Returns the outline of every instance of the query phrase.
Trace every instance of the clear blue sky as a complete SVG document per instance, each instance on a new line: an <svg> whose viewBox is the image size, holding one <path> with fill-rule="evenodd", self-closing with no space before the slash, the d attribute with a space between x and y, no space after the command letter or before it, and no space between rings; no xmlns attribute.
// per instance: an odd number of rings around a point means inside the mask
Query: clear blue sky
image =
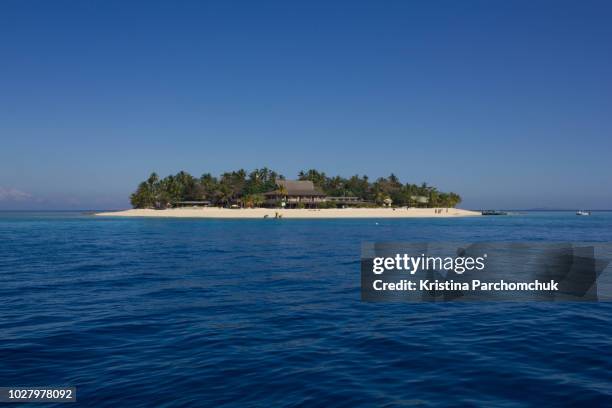
<svg viewBox="0 0 612 408"><path fill-rule="evenodd" d="M163 176L183 169L193 174L269 166L292 178L301 169L315 167L330 174L382 176L394 172L403 181L428 183L462 194L465 208L528 208L533 207L612 208L612 1L408 1L198 2L54 1L3 0L0 7L0 208L127 208L129 193L153 170Z"/></svg>

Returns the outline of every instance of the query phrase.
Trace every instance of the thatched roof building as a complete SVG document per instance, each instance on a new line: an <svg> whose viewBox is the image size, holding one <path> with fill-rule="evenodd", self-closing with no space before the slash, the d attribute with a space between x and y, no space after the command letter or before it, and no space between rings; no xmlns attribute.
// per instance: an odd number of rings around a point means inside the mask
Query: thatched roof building
<svg viewBox="0 0 612 408"><path fill-rule="evenodd" d="M287 206L292 207L296 206L300 203L307 207L314 207L317 203L324 202L326 194L315 187L312 181L304 180L277 180L277 189L269 192L265 193L267 204L273 204L279 201L284 202Z"/></svg>
<svg viewBox="0 0 612 408"><path fill-rule="evenodd" d="M278 196L282 195L281 187L285 189L284 195L288 197L324 197L325 193L322 192L315 187L312 181L306 180L278 180L277 185L279 188L273 191L265 193L266 196Z"/></svg>

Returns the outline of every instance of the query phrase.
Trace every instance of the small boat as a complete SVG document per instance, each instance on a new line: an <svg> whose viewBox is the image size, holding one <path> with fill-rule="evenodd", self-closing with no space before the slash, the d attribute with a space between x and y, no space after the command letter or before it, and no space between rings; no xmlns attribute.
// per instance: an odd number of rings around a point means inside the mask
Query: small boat
<svg viewBox="0 0 612 408"><path fill-rule="evenodd" d="M579 210L576 213L576 215L581 216L589 216L591 215L591 211Z"/></svg>
<svg viewBox="0 0 612 408"><path fill-rule="evenodd" d="M481 211L482 216L483 215L490 216L497 216L508 215L508 213L504 211L492 210L485 210Z"/></svg>

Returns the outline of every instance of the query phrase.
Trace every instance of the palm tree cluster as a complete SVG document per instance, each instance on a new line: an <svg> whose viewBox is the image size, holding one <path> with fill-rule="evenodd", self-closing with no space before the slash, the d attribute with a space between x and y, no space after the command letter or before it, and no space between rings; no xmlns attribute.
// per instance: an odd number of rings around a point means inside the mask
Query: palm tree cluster
<svg viewBox="0 0 612 408"><path fill-rule="evenodd" d="M166 208L180 201L209 201L212 205L225 206L236 204L246 207L258 207L264 204L264 193L278 189L277 181L285 178L280 174L265 167L248 173L243 169L224 173L217 177L207 173L198 178L182 171L174 175L170 175L162 179L155 173L151 174L148 179L140 183L130 198L134 208ZM301 171L298 175L298 180L309 180L328 196L343 197L358 197L364 205L422 206L433 207L453 207L461 202L461 197L455 193L444 193L425 183L419 185L413 184L402 184L396 176L392 174L388 177L379 178L371 183L366 175L344 178L339 176L329 177L323 172L312 169L307 171Z"/></svg>
<svg viewBox="0 0 612 408"><path fill-rule="evenodd" d="M396 175L392 174L388 177L380 177L372 183L366 175L361 176L355 175L347 179L339 176L329 177L323 172L312 169L307 171L301 171L297 177L301 180L309 180L329 196L346 197L357 197L364 201L380 205L391 204L398 207L405 206L444 207L454 207L461 202L461 197L457 194L452 192L448 193L438 191L436 188L425 183L419 184L402 184Z"/></svg>
<svg viewBox="0 0 612 408"><path fill-rule="evenodd" d="M245 206L255 207L263 205L264 197L262 193L276 189L276 180L284 177L269 169L263 168L254 170L247 174L246 170L241 170L223 173L219 178L215 177L208 173L204 174L199 178L194 177L188 173L182 171L174 175L170 175L162 179L155 173L151 174L147 180L140 183L137 189L130 197L133 208L165 208L175 203L183 201L209 201L215 205L225 206L231 203L238 202Z"/></svg>

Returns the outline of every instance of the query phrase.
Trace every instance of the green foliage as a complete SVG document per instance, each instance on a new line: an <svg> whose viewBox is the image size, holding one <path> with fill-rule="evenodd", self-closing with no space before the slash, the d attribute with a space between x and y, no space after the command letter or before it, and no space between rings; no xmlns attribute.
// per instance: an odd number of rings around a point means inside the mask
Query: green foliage
<svg viewBox="0 0 612 408"><path fill-rule="evenodd" d="M266 192L274 190L276 187L276 180L279 179L279 175L275 172L265 167L261 169L256 169L249 173L244 190L245 194L262 194Z"/></svg>
<svg viewBox="0 0 612 408"><path fill-rule="evenodd" d="M322 202L318 204L318 208L324 208L322 209L329 208L337 208L338 206L338 204L334 202L328 201L324 202Z"/></svg>
<svg viewBox="0 0 612 408"><path fill-rule="evenodd" d="M315 186L321 188L325 188L328 180L324 172L320 172L314 169L311 169L307 171L300 171L298 175L298 180L308 180L312 181Z"/></svg>
<svg viewBox="0 0 612 408"><path fill-rule="evenodd" d="M160 179L156 173L152 173L147 180L141 182L130 198L132 206L136 208L165 208L178 201L201 201L206 200L217 206L228 206L232 204L239 204L246 207L258 207L264 205L265 201L264 193L275 190L280 190L281 195L286 195L287 191L276 185L277 180L285 179L282 175L265 167L247 173L244 169L223 173L218 179L207 172L198 179L183 171ZM354 175L348 179L340 176L328 177L325 173L314 169L299 172L298 180L311 180L316 187L329 196L344 197L357 197L363 201L359 207L390 205L403 206L454 207L462 201L458 194L441 192L426 183L418 184L402 184L394 174L370 182L367 176ZM319 208L335 208L337 203L326 202L318 204Z"/></svg>
<svg viewBox="0 0 612 408"><path fill-rule="evenodd" d="M147 183L142 181L139 185L136 191L130 197L131 204L135 208L150 208L154 206L154 202L153 195Z"/></svg>
<svg viewBox="0 0 612 408"><path fill-rule="evenodd" d="M259 207L264 203L265 199L264 195L262 194L248 194L243 197L242 201L244 206L248 208L252 208Z"/></svg>

